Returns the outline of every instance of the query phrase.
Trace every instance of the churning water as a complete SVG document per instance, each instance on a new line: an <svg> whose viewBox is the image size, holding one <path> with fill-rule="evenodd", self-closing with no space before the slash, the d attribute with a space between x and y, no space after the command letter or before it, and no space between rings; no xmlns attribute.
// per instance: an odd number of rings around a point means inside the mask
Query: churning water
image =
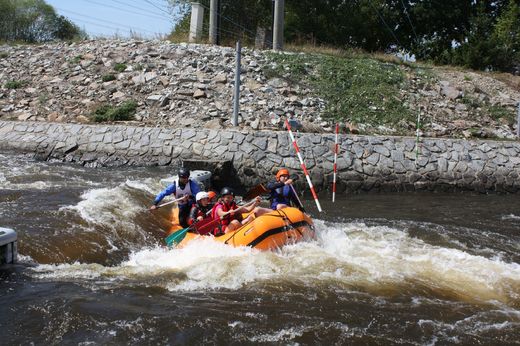
<svg viewBox="0 0 520 346"><path fill-rule="evenodd" d="M193 242L183 249L169 250L162 245L162 239L169 226L169 215L165 209L152 213L146 210L155 194L162 189L158 179L169 176L168 168L97 169L35 161L26 157L3 154L0 158L0 226L16 229L19 237L19 264L0 268L1 344L197 344L201 343L236 344L411 344L424 345L447 344L518 344L520 335L520 205L515 195L437 194L364 194L343 196L335 205L326 201L330 196L320 196L325 214L317 212L310 197L304 203L316 223L318 240L287 246L275 252L262 252L249 248L232 248L206 238Z"/></svg>

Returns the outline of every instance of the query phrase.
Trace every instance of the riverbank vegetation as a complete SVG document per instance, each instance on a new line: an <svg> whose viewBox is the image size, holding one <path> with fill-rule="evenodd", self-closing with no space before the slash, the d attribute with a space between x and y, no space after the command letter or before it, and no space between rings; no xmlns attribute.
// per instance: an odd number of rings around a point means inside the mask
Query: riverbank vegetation
<svg viewBox="0 0 520 346"><path fill-rule="evenodd" d="M450 64L480 70L488 70L520 73L520 3L516 0L474 1L447 0L443 1L429 0L412 1L368 0L346 1L300 0L285 0L285 42L295 44L310 44L316 46L331 46L342 49L360 49L372 53L376 52L409 53L419 60L445 65ZM238 39L253 45L258 35L258 27L269 31L272 26L273 1L221 0L221 25L220 40L232 44ZM171 38L187 37L189 30L190 0L167 0L173 7L178 8L179 19ZM209 9L210 0L199 0L203 7ZM208 24L209 14L207 9L205 16Z"/></svg>
<svg viewBox="0 0 520 346"><path fill-rule="evenodd" d="M134 100L130 100L123 102L120 106L116 106L105 104L100 106L95 109L91 116L92 121L97 122L125 121L133 120L137 107L137 102Z"/></svg>
<svg viewBox="0 0 520 346"><path fill-rule="evenodd" d="M393 128L406 127L415 121L417 115L411 110L403 99L401 90L407 88L408 80L412 78L423 83L429 83L433 78L428 69L406 63L404 70L398 60L392 61L387 57L380 60L355 51L340 51L329 48L324 50L325 54L315 52L309 53L283 54L271 53L269 57L272 63L265 73L269 78L282 78L293 84L302 84L314 91L319 97L325 100L326 106L323 116L327 119L350 122L355 124L368 123L373 127L388 126Z"/></svg>
<svg viewBox="0 0 520 346"><path fill-rule="evenodd" d="M86 38L86 34L80 30L80 28L71 21L63 16L58 15L53 7L49 5L43 0L0 0L0 42L9 42L36 43L54 40L69 40Z"/></svg>

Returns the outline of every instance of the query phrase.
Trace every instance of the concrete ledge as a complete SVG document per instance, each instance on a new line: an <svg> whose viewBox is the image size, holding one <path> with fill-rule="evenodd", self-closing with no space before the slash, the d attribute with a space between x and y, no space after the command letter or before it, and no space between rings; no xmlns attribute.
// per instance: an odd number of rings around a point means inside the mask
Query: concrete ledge
<svg viewBox="0 0 520 346"><path fill-rule="evenodd" d="M210 165L217 175L248 186L269 181L281 166L301 173L300 164L286 132L250 132L185 129L138 127L115 125L87 125L33 122L0 122L0 149L33 154L40 159L73 162L88 166L159 165L179 165L183 161L188 162L192 168L203 169L204 165ZM446 191L469 190L483 192L493 191L516 193L520 191L520 142L470 141L454 139L422 139L418 146L414 138L402 137L342 136L337 165L338 171L338 192L353 191L400 191L435 190ZM295 134L314 186L320 190L329 189L332 181L334 135ZM305 179L299 179L298 185L306 184Z"/></svg>

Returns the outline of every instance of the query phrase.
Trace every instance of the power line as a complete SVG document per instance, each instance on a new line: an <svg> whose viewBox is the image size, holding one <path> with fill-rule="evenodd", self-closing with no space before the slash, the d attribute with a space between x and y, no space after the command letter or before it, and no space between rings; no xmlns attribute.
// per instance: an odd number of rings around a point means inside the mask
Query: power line
<svg viewBox="0 0 520 346"><path fill-rule="evenodd" d="M400 42L396 36L394 32L388 25L384 19L380 14L379 12L372 3L373 2L367 1L376 13L383 23L387 28L390 32L393 37L396 41L398 45L402 47L401 43ZM359 6L359 2L358 0L358 4Z"/></svg>
<svg viewBox="0 0 520 346"><path fill-rule="evenodd" d="M163 12L164 12L169 15L170 15L172 14L168 11L160 7L151 1L149 0L145 0L146 3L150 3L149 4Z"/></svg>
<svg viewBox="0 0 520 346"><path fill-rule="evenodd" d="M120 4L136 9L156 15L160 17L163 17L164 15L160 13L153 12L148 9L144 9L140 7L129 4L118 0L110 0L113 2Z"/></svg>
<svg viewBox="0 0 520 346"><path fill-rule="evenodd" d="M410 25L412 29L414 35L417 41L418 43L419 41L419 39L417 35L414 27L412 23L407 10L403 2L403 0L400 0L402 5L407 18Z"/></svg>
<svg viewBox="0 0 520 346"><path fill-rule="evenodd" d="M237 27L244 30L245 31L251 33L253 38L257 37L256 36L256 33L250 30L236 22L229 18L219 13L218 15L219 17L224 19L233 24ZM203 7L209 10L211 9L202 4L199 4ZM219 27L219 30L224 31L226 30L221 29L221 27ZM250 38L252 37L247 35L245 35Z"/></svg>
<svg viewBox="0 0 520 346"><path fill-rule="evenodd" d="M106 4L97 2L93 0L81 0L88 3L95 4L100 6L107 7L121 11L147 17L151 18L155 18L161 20L170 22L168 21L170 20L166 20L164 16L160 16L149 15L137 12L124 9L119 7L113 6Z"/></svg>
<svg viewBox="0 0 520 346"><path fill-rule="evenodd" d="M137 30L154 34L158 34L155 32L141 28L133 27L119 23L109 21L97 18L82 14L72 11L59 8L55 8L62 12L70 13L77 16L88 18L93 20L110 24L117 25L118 27L110 27L90 22L86 22L86 21L80 19L76 19L76 20L85 22L85 23L99 26L111 29L117 29L117 30L121 29L120 27L125 27L129 29Z"/></svg>

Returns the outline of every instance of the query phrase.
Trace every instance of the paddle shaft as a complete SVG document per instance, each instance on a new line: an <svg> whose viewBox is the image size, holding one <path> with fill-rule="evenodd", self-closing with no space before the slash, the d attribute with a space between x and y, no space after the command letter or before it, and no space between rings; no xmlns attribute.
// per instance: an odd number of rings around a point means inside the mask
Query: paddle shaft
<svg viewBox="0 0 520 346"><path fill-rule="evenodd" d="M230 214L236 211L239 208L231 210L223 213L220 217L220 219L222 219L229 214ZM247 207L255 203L256 201L256 199L253 200L245 204L240 206L241 207Z"/></svg>
<svg viewBox="0 0 520 346"><path fill-rule="evenodd" d="M161 204L156 206L157 209L174 203L179 201L183 199L184 199L184 197L180 197L182 198L175 199L171 201Z"/></svg>
<svg viewBox="0 0 520 346"><path fill-rule="evenodd" d="M303 205L300 199L299 198L297 193L293 185L291 184L288 185L291 187L291 188L299 204L299 207L303 208Z"/></svg>

